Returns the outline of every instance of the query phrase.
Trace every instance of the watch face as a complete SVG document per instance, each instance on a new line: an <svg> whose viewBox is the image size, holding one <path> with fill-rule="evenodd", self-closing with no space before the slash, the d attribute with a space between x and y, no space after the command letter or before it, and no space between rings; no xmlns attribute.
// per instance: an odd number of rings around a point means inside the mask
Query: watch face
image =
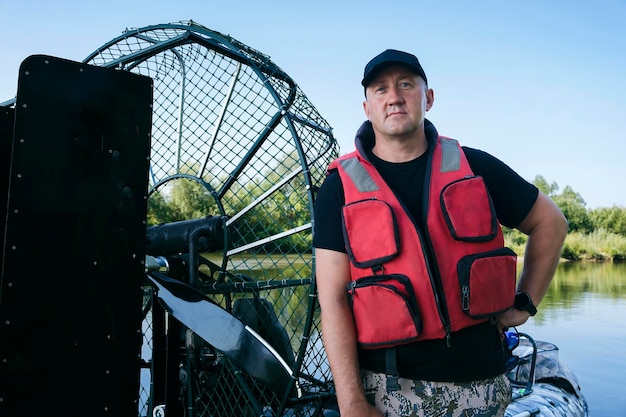
<svg viewBox="0 0 626 417"><path fill-rule="evenodd" d="M516 294L514 302L514 307L519 310L523 310L529 312L531 316L536 314L537 311L531 300L529 295L525 292L521 292Z"/></svg>
<svg viewBox="0 0 626 417"><path fill-rule="evenodd" d="M528 306L529 302L529 298L528 294L524 293L517 293L515 297L515 307L518 309L524 309Z"/></svg>

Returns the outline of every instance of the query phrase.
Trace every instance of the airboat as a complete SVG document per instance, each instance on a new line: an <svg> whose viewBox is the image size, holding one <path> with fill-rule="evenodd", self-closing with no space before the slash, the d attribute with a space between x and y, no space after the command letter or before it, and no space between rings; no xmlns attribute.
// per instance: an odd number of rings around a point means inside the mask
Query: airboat
<svg viewBox="0 0 626 417"><path fill-rule="evenodd" d="M228 36L189 20L126 30L79 62L43 55L29 56L20 67L16 97L0 104L0 132L2 163L3 228L0 330L0 415L136 415L141 417L276 416L340 416L335 402L333 382L322 344L314 272L315 255L312 247L313 203L328 164L340 154L330 126L290 76L264 54ZM514 354L521 359L510 375L515 392L506 417L539 416L588 416L587 406L574 375L559 362L556 347L523 334Z"/></svg>

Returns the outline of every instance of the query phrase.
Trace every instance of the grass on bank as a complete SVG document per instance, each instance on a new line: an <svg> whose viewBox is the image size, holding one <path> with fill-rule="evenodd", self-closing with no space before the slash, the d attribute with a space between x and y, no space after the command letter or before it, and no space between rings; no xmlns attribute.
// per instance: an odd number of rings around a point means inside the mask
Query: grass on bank
<svg viewBox="0 0 626 417"><path fill-rule="evenodd" d="M586 260L595 261L614 261L612 262L626 261L626 236L610 232L604 229L599 229L591 233L585 234L578 232L572 232L568 234L565 240L562 252L562 258L573 261L582 261ZM522 233L516 230L505 229L505 241L506 245L515 251L518 256L523 256L527 237Z"/></svg>

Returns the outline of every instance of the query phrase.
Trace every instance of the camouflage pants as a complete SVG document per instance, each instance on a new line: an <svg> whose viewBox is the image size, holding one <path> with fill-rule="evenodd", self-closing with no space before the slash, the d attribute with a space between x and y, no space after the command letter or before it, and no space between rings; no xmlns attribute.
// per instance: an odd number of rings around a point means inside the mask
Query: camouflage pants
<svg viewBox="0 0 626 417"><path fill-rule="evenodd" d="M386 392L386 375L365 370L361 370L361 375L365 392L369 402L385 413L385 417L454 417L487 416L500 417L504 416L505 410L511 400L511 386L507 377L503 375L483 380L459 383L435 382L399 378L399 383L401 387L400 391Z"/></svg>

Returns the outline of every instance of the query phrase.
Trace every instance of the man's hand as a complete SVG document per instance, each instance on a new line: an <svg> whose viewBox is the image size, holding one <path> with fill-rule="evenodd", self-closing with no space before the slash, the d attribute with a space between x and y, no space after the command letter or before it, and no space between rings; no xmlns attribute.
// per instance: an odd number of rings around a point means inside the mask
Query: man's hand
<svg viewBox="0 0 626 417"><path fill-rule="evenodd" d="M500 314L497 318L497 323L498 329L502 332L506 328L519 326L523 324L527 321L530 316L529 312L512 308Z"/></svg>
<svg viewBox="0 0 626 417"><path fill-rule="evenodd" d="M384 417L384 414L366 401L351 405L349 409L345 410L340 408L341 417Z"/></svg>

